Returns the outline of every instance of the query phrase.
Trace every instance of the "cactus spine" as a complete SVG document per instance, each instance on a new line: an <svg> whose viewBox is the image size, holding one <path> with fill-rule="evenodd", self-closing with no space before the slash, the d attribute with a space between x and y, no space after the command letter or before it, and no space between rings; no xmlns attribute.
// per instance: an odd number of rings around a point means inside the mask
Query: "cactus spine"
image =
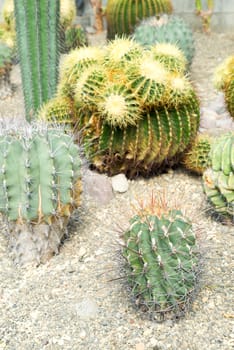
<svg viewBox="0 0 234 350"><path fill-rule="evenodd" d="M17 40L20 61L25 103L26 118L29 122L34 118L39 108L42 104L53 96L56 90L58 73L59 53L58 47L59 11L59 1L54 1L42 0L38 2L27 0L15 0L14 5L16 22Z"/></svg>
<svg viewBox="0 0 234 350"><path fill-rule="evenodd" d="M214 207L215 211L223 215L231 216L233 221L234 215L234 134L226 135L219 138L217 142L213 142L210 155L211 162L211 166L206 170L203 176L204 190L209 200Z"/></svg>
<svg viewBox="0 0 234 350"><path fill-rule="evenodd" d="M191 222L185 217L180 210L170 210L160 215L150 214L142 215L138 215L132 218L129 229L124 235L124 239L125 245L123 250L123 254L126 259L129 283L138 305L143 305L151 311L155 311L162 314L170 310L177 311L183 309L184 305L195 288L196 278L196 272L198 260L195 235L194 234Z"/></svg>
<svg viewBox="0 0 234 350"><path fill-rule="evenodd" d="M107 39L114 39L116 34L120 36L124 34L130 35L134 30L136 24L142 19L151 16L155 15L159 15L163 13L172 13L172 5L170 0L138 0L134 1L124 0L109 0L107 4L106 10L107 26Z"/></svg>
<svg viewBox="0 0 234 350"><path fill-rule="evenodd" d="M10 231L9 235L16 263L22 264L29 262L37 262L44 261L48 255L56 251L65 230L67 221L72 211L79 203L80 160L77 146L73 144L72 138L58 130L38 130L30 129L18 134L11 133L0 136L0 205L1 211L10 224Z"/></svg>

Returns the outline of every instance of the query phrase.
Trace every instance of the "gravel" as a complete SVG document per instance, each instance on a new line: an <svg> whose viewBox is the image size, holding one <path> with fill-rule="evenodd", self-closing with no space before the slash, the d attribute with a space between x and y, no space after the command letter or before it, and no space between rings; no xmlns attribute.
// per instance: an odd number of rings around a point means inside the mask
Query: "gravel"
<svg viewBox="0 0 234 350"><path fill-rule="evenodd" d="M234 346L233 320L234 316L233 303L233 226L216 221L207 214L207 204L203 193L201 179L185 172L180 168L148 179L139 178L128 182L128 191L124 193L116 193L109 203L101 206L93 198L88 200L84 192L82 209L71 223L70 234L61 247L59 255L54 256L49 262L36 268L21 268L14 266L9 256L5 235L0 236L0 349L17 350L47 349L56 350L62 349L71 350L231 350ZM149 315L137 309L129 294L123 269L123 260L120 253L120 236L133 212L133 205L138 198L149 198L152 192L156 194L164 189L168 203L176 199L177 205L194 221L194 227L198 229L198 241L201 252L201 273L198 286L194 300L184 316L178 320L169 318L162 322L150 319ZM234 35L214 34L207 36L196 32L197 53L194 61L192 74L198 88L203 106L217 96L210 81L213 69L220 60L233 52ZM19 80L17 83L18 66L14 71L17 88L13 97L0 102L0 114L8 118L23 115L23 106Z"/></svg>

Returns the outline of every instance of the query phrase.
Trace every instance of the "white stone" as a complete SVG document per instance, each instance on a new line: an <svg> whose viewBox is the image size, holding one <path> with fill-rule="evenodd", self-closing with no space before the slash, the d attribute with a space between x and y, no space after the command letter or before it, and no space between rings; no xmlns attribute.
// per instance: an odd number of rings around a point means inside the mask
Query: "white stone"
<svg viewBox="0 0 234 350"><path fill-rule="evenodd" d="M123 193L127 191L129 187L128 181L125 175L123 174L119 174L114 176L111 178L112 187L115 192Z"/></svg>

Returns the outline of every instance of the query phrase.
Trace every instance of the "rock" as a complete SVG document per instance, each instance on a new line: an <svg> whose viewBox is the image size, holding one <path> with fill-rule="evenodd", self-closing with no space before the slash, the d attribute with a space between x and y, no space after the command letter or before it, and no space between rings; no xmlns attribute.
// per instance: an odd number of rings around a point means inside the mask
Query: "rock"
<svg viewBox="0 0 234 350"><path fill-rule="evenodd" d="M201 116L200 127L206 129L216 128L216 122L218 118L218 114L214 111L208 108L204 107L202 107L201 110Z"/></svg>
<svg viewBox="0 0 234 350"><path fill-rule="evenodd" d="M210 109L214 111L219 114L221 114L225 112L226 110L224 94L221 92L220 92L215 99L210 102L208 106L208 109Z"/></svg>
<svg viewBox="0 0 234 350"><path fill-rule="evenodd" d="M140 343L136 344L136 350L145 350L145 347L143 343Z"/></svg>
<svg viewBox="0 0 234 350"><path fill-rule="evenodd" d="M96 317L98 311L98 307L95 301L91 299L85 299L80 302L76 304L76 312L78 316L84 319L95 318L95 315Z"/></svg>
<svg viewBox="0 0 234 350"><path fill-rule="evenodd" d="M117 175L116 175L111 178L112 186L113 190L116 192L123 193L127 191L129 186L126 176L123 174L119 174Z"/></svg>
<svg viewBox="0 0 234 350"><path fill-rule="evenodd" d="M114 195L112 189L111 183L106 175L100 174L97 173L89 170L85 170L85 172L83 175L84 190L85 194L86 194L95 200L98 204L105 205L109 203L114 197Z"/></svg>

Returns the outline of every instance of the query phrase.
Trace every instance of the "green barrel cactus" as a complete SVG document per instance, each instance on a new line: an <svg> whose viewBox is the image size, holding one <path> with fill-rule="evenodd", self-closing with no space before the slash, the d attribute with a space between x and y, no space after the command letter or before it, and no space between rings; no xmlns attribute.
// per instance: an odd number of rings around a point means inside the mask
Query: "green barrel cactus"
<svg viewBox="0 0 234 350"><path fill-rule="evenodd" d="M222 136L215 142L213 142L210 154L211 165L204 173L203 178L204 190L207 196L209 201L213 206L215 211L220 214L224 216L230 216L233 221L234 215L234 137L233 133L231 134Z"/></svg>
<svg viewBox="0 0 234 350"><path fill-rule="evenodd" d="M225 99L228 111L229 111L232 118L234 118L234 56L231 56L226 59L216 68L214 76L214 86L219 90L223 91L225 96Z"/></svg>
<svg viewBox="0 0 234 350"><path fill-rule="evenodd" d="M8 236L13 257L16 263L21 265L44 262L54 253L58 251L58 247L66 229L67 222L74 208L79 205L80 197L80 171L81 163L78 148L73 142L72 137L58 130L52 130L27 128L20 132L10 131L0 136L0 210L9 224Z"/></svg>
<svg viewBox="0 0 234 350"><path fill-rule="evenodd" d="M61 78L58 89L57 98L69 98L74 107L74 128L82 135L81 140L86 156L94 167L100 171L112 175L122 172L131 178L139 174L148 175L161 169L167 165L171 165L178 161L184 151L196 135L199 124L199 102L189 81L179 69L177 73L171 67L171 50L169 54L170 60L165 60L165 51L163 61L155 53L155 47L150 50L146 50L130 39L119 38L110 43L104 48L82 48L72 51L65 59L61 67Z"/></svg>
<svg viewBox="0 0 234 350"><path fill-rule="evenodd" d="M142 21L135 29L133 36L134 40L144 46L149 47L158 43L170 43L178 46L178 47L184 54L190 67L195 51L195 45L194 41L193 32L185 21L181 18L177 16L171 16L163 15L161 18L153 17L148 18Z"/></svg>
<svg viewBox="0 0 234 350"><path fill-rule="evenodd" d="M132 1L126 0L108 0L106 9L107 29L107 39L114 39L116 35L120 36L124 34L128 35L133 33L135 27L137 23L144 18L149 17L155 15L160 15L164 13L172 13L172 5L170 0L136 0Z"/></svg>
<svg viewBox="0 0 234 350"><path fill-rule="evenodd" d="M191 222L183 215L181 211L172 209L167 212L160 215L150 214L134 216L130 222L130 226L123 236L124 242L123 255L126 259L128 279L132 293L135 298L138 305L143 306L150 310L163 314L171 310L177 312L183 310L185 305L195 288L197 278L198 262L198 253L195 236Z"/></svg>
<svg viewBox="0 0 234 350"><path fill-rule="evenodd" d="M203 174L206 169L210 166L210 158L209 154L211 149L212 139L209 135L203 134L199 134L185 152L181 161L182 165L188 170L196 174L201 175Z"/></svg>

